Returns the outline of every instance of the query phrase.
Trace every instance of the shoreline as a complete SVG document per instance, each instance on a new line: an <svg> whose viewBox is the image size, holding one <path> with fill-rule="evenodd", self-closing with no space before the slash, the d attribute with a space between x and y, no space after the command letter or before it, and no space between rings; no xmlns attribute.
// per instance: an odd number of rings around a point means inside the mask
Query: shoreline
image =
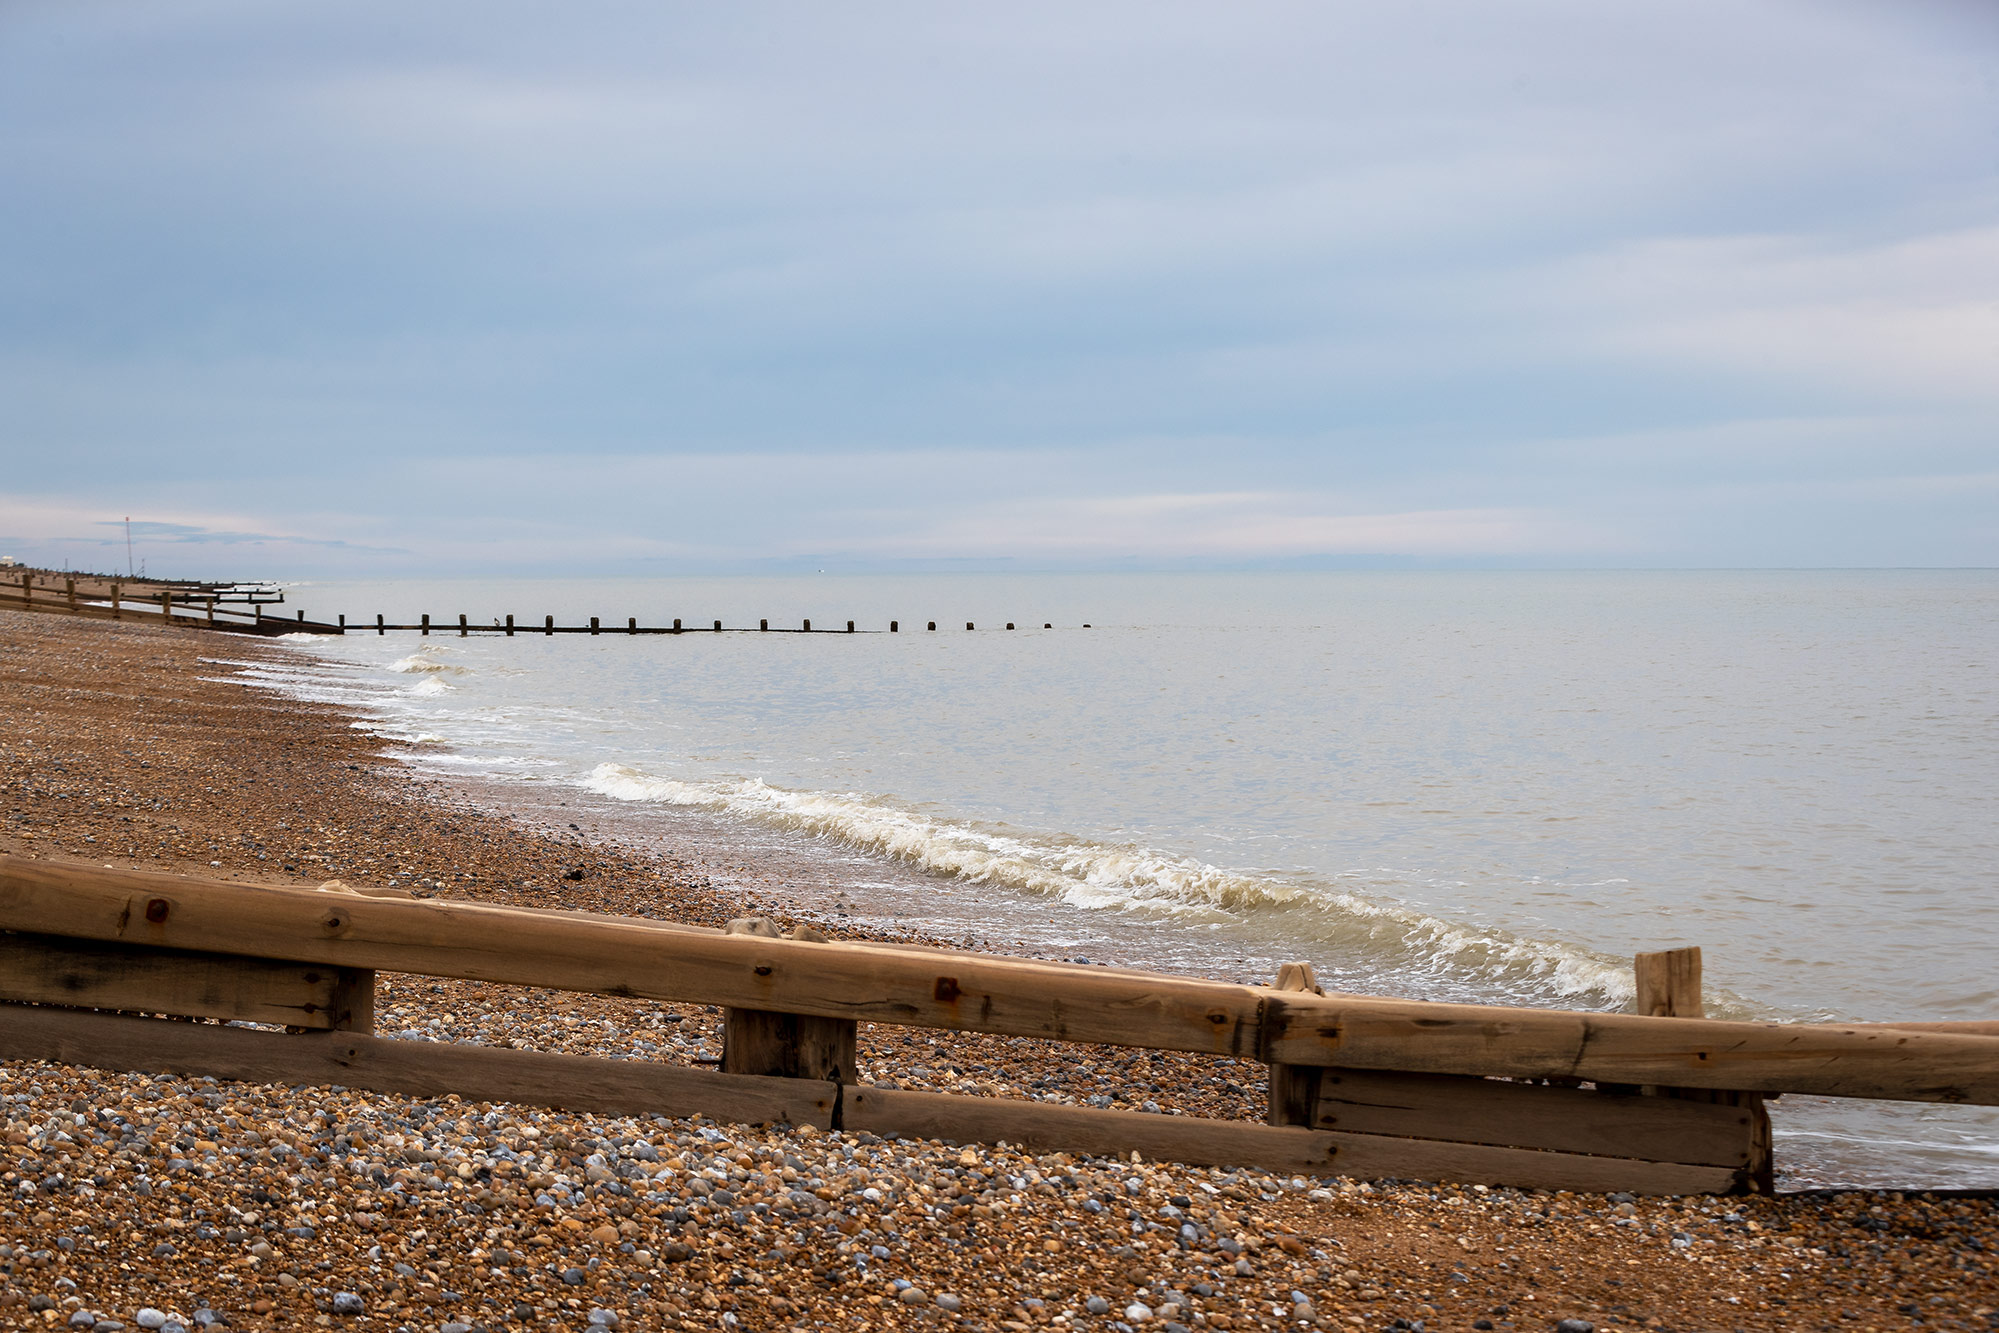
<svg viewBox="0 0 1999 1333"><path fill-rule="evenodd" d="M1992 1199L1851 1192L1755 1199L1622 1200L1442 1186L1285 1182L1243 1173L648 1118L630 1122L513 1107L462 1107L447 1125L411 1098L266 1088L8 1063L0 1066L7 1142L0 1221L9 1323L37 1296L131 1325L141 1304L193 1318L197 1294L242 1327L548 1326L606 1309L625 1327L826 1327L922 1319L947 1325L1108 1327L1133 1302L1186 1327L1297 1327L1301 1307L1321 1327L1548 1327L1565 1316L1606 1328L1701 1327L1986 1327L1999 1300L1999 1212ZM221 645L200 631L0 612L0 769L15 796L0 850L223 878L309 885L335 878L522 905L661 915L708 924L773 906L716 884L698 866L497 815L405 771L339 709L278 698L199 660ZM1260 1069L1122 1051L863 1029L863 1076L941 1090L1061 1098L1117 1090L1129 1106L1259 1118ZM716 1054L714 1016L679 1007L385 976L378 1032L693 1061ZM421 1230L416 1258L398 1270L390 1246ZM231 638L236 657L285 651ZM361 1315L334 1314L339 1293L360 1297ZM898 1297L894 1281L915 1282L923 1301ZM694 1185L696 1162L726 1178Z"/></svg>

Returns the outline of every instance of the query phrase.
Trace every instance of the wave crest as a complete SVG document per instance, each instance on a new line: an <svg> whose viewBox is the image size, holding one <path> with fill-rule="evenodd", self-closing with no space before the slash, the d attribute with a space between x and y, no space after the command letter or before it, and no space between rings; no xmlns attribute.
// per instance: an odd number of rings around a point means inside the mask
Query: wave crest
<svg viewBox="0 0 1999 1333"><path fill-rule="evenodd" d="M693 782L653 775L627 765L603 762L581 781L582 787L614 799L707 810L829 840L916 866L926 872L1052 898L1081 909L1126 911L1166 917L1188 925L1219 924L1253 915L1279 915L1286 935L1329 947L1334 957L1354 960L1356 970L1375 973L1385 968L1440 977L1474 975L1615 1006L1635 993L1629 964L1576 947L1448 920L1348 889L1231 871L1190 858L1137 847L1033 836L1007 829L941 819L877 797L778 788L757 780Z"/></svg>

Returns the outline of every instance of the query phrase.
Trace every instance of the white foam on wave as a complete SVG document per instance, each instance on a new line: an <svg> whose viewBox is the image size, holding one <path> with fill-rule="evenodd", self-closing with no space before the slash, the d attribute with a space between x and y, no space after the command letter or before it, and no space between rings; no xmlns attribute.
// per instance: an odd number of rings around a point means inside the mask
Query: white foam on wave
<svg viewBox="0 0 1999 1333"><path fill-rule="evenodd" d="M619 800L703 809L833 841L970 883L997 885L1090 910L1118 910L1165 917L1190 925L1217 924L1260 913L1282 913L1287 933L1310 935L1379 966L1393 965L1417 972L1473 974L1532 984L1534 989L1616 1005L1631 998L1634 986L1628 966L1573 946L1450 921L1353 891L1228 870L1183 856L1132 846L1036 836L935 817L886 800L861 795L788 790L756 780L693 782L654 775L623 764L602 763L580 782L586 789Z"/></svg>
<svg viewBox="0 0 1999 1333"><path fill-rule="evenodd" d="M453 688L447 681L435 676L430 676L417 683L409 689L408 694L419 696L437 696L453 692Z"/></svg>
<svg viewBox="0 0 1999 1333"><path fill-rule="evenodd" d="M444 645L424 645L415 652L387 665L388 671L409 674L447 673L468 674L471 668L438 659L456 651Z"/></svg>

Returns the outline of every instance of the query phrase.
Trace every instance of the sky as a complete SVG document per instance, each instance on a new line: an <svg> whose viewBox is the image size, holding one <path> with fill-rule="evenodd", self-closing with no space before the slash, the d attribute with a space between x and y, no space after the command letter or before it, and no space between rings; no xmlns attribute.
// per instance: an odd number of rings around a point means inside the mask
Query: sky
<svg viewBox="0 0 1999 1333"><path fill-rule="evenodd" d="M123 568L126 531L154 575L227 578L911 568L1999 566L1999 6L1982 0L1367 3L593 4L8 0L0 4L0 554L57 566Z"/></svg>

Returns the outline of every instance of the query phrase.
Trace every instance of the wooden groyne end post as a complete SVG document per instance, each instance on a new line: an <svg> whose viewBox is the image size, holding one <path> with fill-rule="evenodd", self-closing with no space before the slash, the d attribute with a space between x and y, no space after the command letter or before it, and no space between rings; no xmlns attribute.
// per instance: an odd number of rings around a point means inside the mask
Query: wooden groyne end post
<svg viewBox="0 0 1999 1333"><path fill-rule="evenodd" d="M505 616L505 633L507 637L513 637L515 630L514 616L510 613Z"/></svg>
<svg viewBox="0 0 1999 1333"><path fill-rule="evenodd" d="M1640 1015L1655 1017L1704 1018L1702 951L1697 945L1668 950L1637 953L1634 958L1635 1008ZM1738 1108L1748 1115L1749 1159L1746 1178L1750 1190L1767 1195L1774 1191L1774 1161L1772 1133L1764 1094L1749 1092L1645 1086L1645 1095Z"/></svg>
<svg viewBox="0 0 1999 1333"><path fill-rule="evenodd" d="M421 630L422 636L428 636L430 632L430 617L428 613L424 613L421 618Z"/></svg>

